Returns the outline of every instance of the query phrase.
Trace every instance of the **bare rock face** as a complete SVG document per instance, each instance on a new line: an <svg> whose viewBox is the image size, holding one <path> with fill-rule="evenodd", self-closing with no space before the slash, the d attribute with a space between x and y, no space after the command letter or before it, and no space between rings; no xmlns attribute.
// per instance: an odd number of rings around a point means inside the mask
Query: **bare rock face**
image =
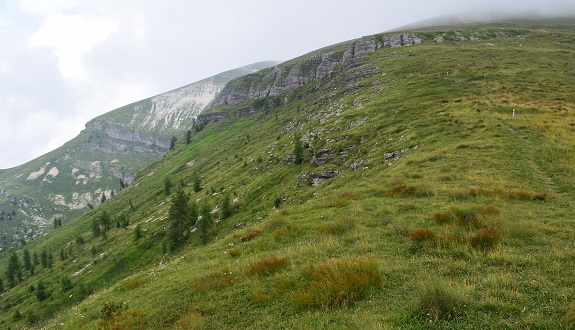
<svg viewBox="0 0 575 330"><path fill-rule="evenodd" d="M312 56L302 61L290 64L279 65L268 70L263 70L252 75L248 75L234 80L225 86L218 96L213 100L212 105L228 104L233 105L238 105L252 99L277 96L285 92L291 91L299 87L327 76L337 65L344 63L350 63L354 60L366 54L371 53L382 47L399 47L420 44L422 39L413 34L397 33L395 34L387 34L382 37L374 36L363 37L353 43L343 52L330 52Z"/></svg>
<svg viewBox="0 0 575 330"><path fill-rule="evenodd" d="M392 34L384 35L382 39L384 47L392 47L390 48L398 47L414 45L422 43L422 39L412 34L405 34Z"/></svg>
<svg viewBox="0 0 575 330"><path fill-rule="evenodd" d="M321 61L319 66L317 67L316 72L316 79L320 79L328 75L340 62L336 60L335 56L333 52L329 52L331 53L326 53L321 55Z"/></svg>
<svg viewBox="0 0 575 330"><path fill-rule="evenodd" d="M365 54L373 52L381 47L376 41L375 37L363 37L354 43L348 48L344 54L343 58L343 62L346 62L350 60L361 56Z"/></svg>

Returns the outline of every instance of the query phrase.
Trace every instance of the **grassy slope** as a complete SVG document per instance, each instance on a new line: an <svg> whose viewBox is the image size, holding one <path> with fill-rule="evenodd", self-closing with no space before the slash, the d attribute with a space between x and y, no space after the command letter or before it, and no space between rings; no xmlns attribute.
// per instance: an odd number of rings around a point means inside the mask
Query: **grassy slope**
<svg viewBox="0 0 575 330"><path fill-rule="evenodd" d="M137 182L95 211L28 245L31 252L51 248L56 262L52 269L37 268L37 276L27 277L1 301L0 322L17 328L32 320L50 328L89 329L105 323L100 311L107 301L126 307L107 320L126 329L144 324L150 328L428 328L560 328L575 299L574 280L571 265L575 257L573 234L575 125L573 84L573 31L524 30L525 39L430 42L406 48L383 49L362 58L360 66L340 68L328 83L307 85L294 92L289 103L252 117L213 123L194 136L190 145L179 144L167 157L141 172ZM220 206L224 193L238 199L233 217L215 223L211 243L202 247L196 235L176 256L161 253L170 198L164 195L163 184L166 177L176 184L183 182L192 199ZM126 214L132 224L126 229L111 229L105 238L91 238L89 223L104 209L112 215ZM287 128L298 127L311 147L302 166L281 162L292 153L294 131ZM344 172L316 187L297 175L334 169ZM471 245L487 227L493 229L495 246L482 249ZM312 153L322 149L336 150L332 160L319 167L310 163ZM40 303L29 290L42 278L51 296ZM75 287L63 293L58 281L91 263L82 274L71 278ZM429 296L455 309L421 308ZM190 184L199 175L204 190L194 194ZM133 229L139 223L145 236L135 242ZM61 262L58 255L63 243L71 257ZM385 159L384 153L405 149L397 158ZM365 287L353 287L346 295L348 283L365 283ZM354 171L345 165L368 161ZM275 197L284 199L279 209L273 209ZM80 246L74 242L80 232L86 243ZM240 238L255 231L254 237L244 243ZM22 314L21 320L13 320L17 310ZM463 220L451 219L463 213Z"/></svg>

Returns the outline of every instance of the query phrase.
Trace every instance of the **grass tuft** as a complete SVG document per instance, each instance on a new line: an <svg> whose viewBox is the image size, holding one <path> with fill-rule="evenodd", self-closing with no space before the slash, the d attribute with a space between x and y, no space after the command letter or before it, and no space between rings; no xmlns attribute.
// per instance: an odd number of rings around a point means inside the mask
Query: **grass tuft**
<svg viewBox="0 0 575 330"><path fill-rule="evenodd" d="M452 318L463 312L468 302L466 298L462 295L458 289L436 281L429 281L422 286L419 302L419 310L433 320L443 320Z"/></svg>
<svg viewBox="0 0 575 330"><path fill-rule="evenodd" d="M226 268L219 271L211 273L201 278L194 281L191 286L193 290L203 291L220 290L235 284L237 280L229 269Z"/></svg>
<svg viewBox="0 0 575 330"><path fill-rule="evenodd" d="M568 307L563 319L568 328L575 328L575 302L572 302Z"/></svg>
<svg viewBox="0 0 575 330"><path fill-rule="evenodd" d="M284 257L268 256L255 261L250 263L248 272L248 275L252 275L265 276L270 275L279 271L287 267L290 263L289 259Z"/></svg>
<svg viewBox="0 0 575 330"><path fill-rule="evenodd" d="M291 301L292 306L297 310L318 309L324 309L351 304L356 301L363 298L373 289L381 287L381 276L376 259L362 258L355 259L332 259L322 263L307 266L302 271L302 284L298 290L292 294Z"/></svg>
<svg viewBox="0 0 575 330"><path fill-rule="evenodd" d="M470 238L469 243L471 247L482 250L488 250L496 246L500 239L500 233L499 229L493 226L487 226L482 228L478 231Z"/></svg>
<svg viewBox="0 0 575 330"><path fill-rule="evenodd" d="M435 194L434 192L426 188L411 186L403 184L399 184L390 188L385 192L385 196L390 197L430 197L434 196Z"/></svg>
<svg viewBox="0 0 575 330"><path fill-rule="evenodd" d="M246 242L252 239L258 235L262 231L255 229L257 230L252 230L246 234L240 237L240 239L242 242Z"/></svg>
<svg viewBox="0 0 575 330"><path fill-rule="evenodd" d="M342 218L337 220L329 222L325 222L318 225L317 231L322 234L335 235L342 235L354 229L356 225L357 219L355 218Z"/></svg>

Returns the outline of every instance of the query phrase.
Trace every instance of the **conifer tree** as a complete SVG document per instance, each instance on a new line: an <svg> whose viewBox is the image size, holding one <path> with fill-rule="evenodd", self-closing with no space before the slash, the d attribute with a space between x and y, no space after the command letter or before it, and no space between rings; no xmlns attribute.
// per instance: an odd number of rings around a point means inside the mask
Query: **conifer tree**
<svg viewBox="0 0 575 330"><path fill-rule="evenodd" d="M302 144L301 138L301 134L297 131L294 136L294 163L297 164L302 164L303 162L303 156L304 148Z"/></svg>
<svg viewBox="0 0 575 330"><path fill-rule="evenodd" d="M203 244L207 244L209 241L209 232L212 225L211 211L210 210L211 208L207 202L204 202L200 210L201 219L198 220L198 230L201 240Z"/></svg>
<svg viewBox="0 0 575 330"><path fill-rule="evenodd" d="M230 216L232 212L231 210L230 199L228 195L226 194L224 197L223 202L222 200L221 215L222 219L226 219Z"/></svg>
<svg viewBox="0 0 575 330"><path fill-rule="evenodd" d="M173 198L168 217L170 225L169 236L168 235L169 242L168 247L171 252L175 251L179 249L187 238L187 232L189 228L190 218L189 198L180 187L180 189L178 189L174 198Z"/></svg>
<svg viewBox="0 0 575 330"><path fill-rule="evenodd" d="M8 261L8 267L6 271L6 276L9 288L15 286L18 282L22 280L22 274L20 262L18 257L15 251L13 251Z"/></svg>
<svg viewBox="0 0 575 330"><path fill-rule="evenodd" d="M33 266L30 253L28 249L26 247L23 252L23 262L25 270L31 273L33 273Z"/></svg>

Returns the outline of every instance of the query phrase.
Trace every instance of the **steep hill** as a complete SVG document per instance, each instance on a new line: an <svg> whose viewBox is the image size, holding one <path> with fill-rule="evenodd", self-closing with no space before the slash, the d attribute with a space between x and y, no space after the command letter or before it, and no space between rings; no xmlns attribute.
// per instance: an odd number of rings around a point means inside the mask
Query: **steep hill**
<svg viewBox="0 0 575 330"><path fill-rule="evenodd" d="M100 204L103 195L107 199L122 189L122 185L131 183L138 170L162 157L168 150L173 136L179 136L192 127L195 118L213 99L218 92L232 79L277 64L276 62L261 62L225 72L171 91L118 108L93 119L86 124L86 128L75 138L56 150L15 168L0 171L0 249L23 242L44 234L53 228L54 220L66 222L83 213L91 207Z"/></svg>
<svg viewBox="0 0 575 330"><path fill-rule="evenodd" d="M554 329L575 327L575 278L571 269L575 254L573 210L575 206L575 94L571 86L575 79L575 24L551 28L548 21L528 23L447 29L402 31L373 35L315 52L266 70L230 81L210 107L198 117L199 127L187 142L182 135L166 156L140 171L131 184L97 208L23 247L4 254L0 261L6 292L0 302L0 326L13 328L76 329L209 329L235 328L296 329L382 328L421 329Z"/></svg>

